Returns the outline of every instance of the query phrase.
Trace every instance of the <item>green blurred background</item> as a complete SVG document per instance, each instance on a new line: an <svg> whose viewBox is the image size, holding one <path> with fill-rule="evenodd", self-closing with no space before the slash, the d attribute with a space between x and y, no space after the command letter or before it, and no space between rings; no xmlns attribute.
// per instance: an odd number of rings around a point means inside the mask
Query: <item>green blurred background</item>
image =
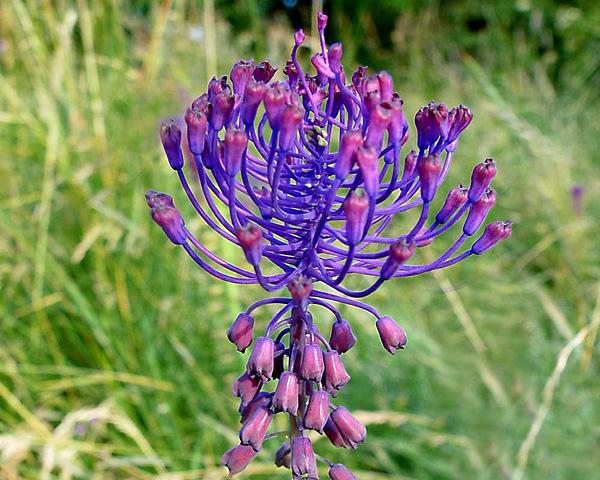
<svg viewBox="0 0 600 480"><path fill-rule="evenodd" d="M265 295L260 289L225 285L212 280L167 241L149 219L143 193L149 187L171 192L204 242L228 258L242 258L193 217L161 152L156 131L161 119L182 112L186 102L201 92L212 74L226 74L236 58L270 59L280 66L289 54L292 31L302 25L308 33L321 2L240 0L233 1L3 0L0 4L0 248L0 477L4 479L218 479L226 477L218 462L223 451L236 442L238 419L229 386L245 365L225 338L224 329L244 306ZM592 1L509 0L505 1L333 0L323 4L331 19L329 41L343 40L347 65L366 64L392 72L410 114L429 99L470 105L476 118L463 136L450 181L467 180L472 164L492 155L500 166L496 184L499 201L491 217L514 220L514 235L491 253L432 276L388 283L369 302L404 324L409 334L409 348L393 358L382 350L371 319L354 310L344 310L360 340L345 362L353 378L340 397L369 427L368 441L356 451L335 450L322 440L315 447L331 459L349 464L360 479L595 479L600 472L600 382L596 335L600 322L600 178L600 101L600 3ZM271 465L276 442L269 442L242 478L286 479L289 473ZM584 189L581 204L572 195L573 187Z"/></svg>

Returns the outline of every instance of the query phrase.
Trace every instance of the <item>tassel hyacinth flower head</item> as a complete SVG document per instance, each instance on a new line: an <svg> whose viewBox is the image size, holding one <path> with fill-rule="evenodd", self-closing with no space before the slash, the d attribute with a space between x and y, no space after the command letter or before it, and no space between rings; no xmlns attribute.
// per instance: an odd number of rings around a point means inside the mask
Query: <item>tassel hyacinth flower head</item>
<svg viewBox="0 0 600 480"><path fill-rule="evenodd" d="M462 105L449 109L444 104L431 102L415 114L417 149L402 153L410 132L401 99L388 72L368 74L366 66L357 68L348 79L342 64L342 44L326 45L324 34L328 16L318 14L319 51L310 58L315 71L305 73L296 56L306 37L301 29L295 33L291 56L283 70L286 80L275 80L276 69L268 62L237 61L228 77L212 78L207 92L195 99L185 113L185 133L175 121L164 122L159 133L168 160L196 212L211 229L243 250L247 265L235 265L218 256L190 231L170 195L152 190L145 195L153 218L173 243L182 247L199 266L215 278L237 284L258 284L269 292L286 291L290 294L258 300L235 319L225 334L241 353L250 348L246 370L233 384L233 395L240 398L241 427L239 444L223 454L222 462L233 475L243 470L261 449L264 441L279 436L268 432L275 414L289 415L289 430L274 459L277 465L289 468L293 479L318 479L317 460L327 464L331 480L347 480L355 478L345 465L335 464L314 453L309 431L325 434L335 447L355 448L366 439L366 428L345 408L332 400L350 379L341 359L357 342L350 325L336 307L341 304L361 309L372 315L383 347L392 354L406 346L407 334L394 320L361 300L390 280L427 273L482 254L511 234L511 222L496 221L482 226L497 197L490 185L496 173L495 161L488 159L474 166L468 186L451 188L437 212L431 207L447 176L460 136L472 120L472 112ZM429 263L414 263L415 253L453 230L456 237L447 250ZM387 233L394 217L414 209L419 212L414 225L398 236ZM254 311L270 304L279 307L269 323L255 334ZM202 199L195 196L185 171L182 138L187 145ZM321 308L329 311L335 318L328 332L321 332L312 320ZM343 286L348 276L371 278L370 286L358 291Z"/></svg>

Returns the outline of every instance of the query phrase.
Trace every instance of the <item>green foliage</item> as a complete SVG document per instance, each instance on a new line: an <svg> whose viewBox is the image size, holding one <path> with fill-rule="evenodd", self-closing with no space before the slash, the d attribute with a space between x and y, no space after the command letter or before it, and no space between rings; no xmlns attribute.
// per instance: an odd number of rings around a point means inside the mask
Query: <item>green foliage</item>
<svg viewBox="0 0 600 480"><path fill-rule="evenodd" d="M310 21L307 10L293 9L288 20L273 12L277 5L266 2L234 2L213 14L212 2L47 2L10 0L0 3L0 171L4 180L0 200L0 472L1 478L134 478L213 479L226 477L218 464L221 453L237 439L236 403L230 396L230 384L243 368L244 360L225 339L224 331L238 310L265 294L258 289L222 285L202 273L150 223L142 194L150 187L172 192L187 219L193 217L160 150L156 131L161 118L177 114L213 73L225 74L235 57L268 55L280 65L289 51L290 25ZM496 219L513 218L515 234L492 253L438 275L390 283L369 300L382 311L397 318L409 331L409 348L393 358L382 350L370 319L351 309L345 312L360 341L345 357L353 379L339 398L369 425L369 441L355 452L335 450L321 440L317 444L324 454L353 468L360 479L540 479L595 478L598 467L595 453L600 432L598 358L594 348L600 315L600 250L595 234L600 229L598 163L598 8L595 3L505 2L352 2L338 0L324 5L334 10L332 39L343 39L347 56L394 72L409 113L431 98L470 105L477 116L462 141L450 181L467 181L472 164L489 155L498 162ZM270 464L277 445L272 440L244 478L289 478ZM242 259L198 221L188 221L206 243L226 257ZM582 213L574 213L571 190L577 184L586 189ZM246 32L235 18L234 11L250 13ZM324 330L331 318L316 318Z"/></svg>

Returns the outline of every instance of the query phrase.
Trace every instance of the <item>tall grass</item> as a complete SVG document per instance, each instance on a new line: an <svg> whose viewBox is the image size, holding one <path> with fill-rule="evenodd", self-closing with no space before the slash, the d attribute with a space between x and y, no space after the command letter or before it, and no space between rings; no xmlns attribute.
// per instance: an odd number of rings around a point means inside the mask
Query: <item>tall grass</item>
<svg viewBox="0 0 600 480"><path fill-rule="evenodd" d="M252 45L281 64L290 30L283 20L252 19L256 34L268 32L256 45L233 35L210 2L94 2L87 0L58 2L6 0L0 4L0 171L4 184L0 199L0 475L6 479L103 478L217 479L226 477L218 463L221 453L236 440L237 420L229 386L245 362L227 343L223 331L242 307L264 294L258 289L233 287L212 281L167 242L149 221L142 193L150 187L172 192L188 218L192 217L160 152L156 132L160 119L178 113L214 72L224 74L235 56L250 56ZM369 425L368 443L355 452L337 451L318 441L325 454L352 467L361 479L538 479L595 478L599 467L595 454L600 431L598 356L594 350L600 321L600 282L598 144L598 94L585 81L556 92L543 65L511 63L493 71L468 55L451 62L436 53L434 33L441 17L435 9L401 19L394 37L405 58L400 69L393 57L387 60L411 113L430 97L470 105L477 116L464 137L450 181L466 180L472 163L492 155L499 165L497 218L513 218L514 236L491 254L436 275L392 283L372 297L371 302L406 325L411 340L408 350L394 358L384 355L371 320L352 310L346 313L360 339L346 366L354 379L340 397ZM276 445L268 445L244 478L288 478L271 464ZM235 255L198 221L189 222L209 246L231 257ZM570 190L578 183L585 188L583 212L575 213ZM521 49L518 37L504 44L508 52Z"/></svg>

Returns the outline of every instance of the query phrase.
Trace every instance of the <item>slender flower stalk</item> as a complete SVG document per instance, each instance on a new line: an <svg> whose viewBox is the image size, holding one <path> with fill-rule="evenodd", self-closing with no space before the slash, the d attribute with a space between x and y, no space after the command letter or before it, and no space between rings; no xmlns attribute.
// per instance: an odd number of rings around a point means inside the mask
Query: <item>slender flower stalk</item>
<svg viewBox="0 0 600 480"><path fill-rule="evenodd" d="M342 44L326 45L324 33L328 16L318 13L319 50L310 57L314 73L304 72L297 55L306 38L302 30L296 31L290 58L279 77L270 62L237 61L228 77L212 78L205 93L192 102L185 114L186 135L173 119L161 126L160 137L168 160L191 204L203 221L223 238L241 248L247 264L240 266L220 257L189 231L171 196L154 190L145 194L153 218L174 244L180 246L202 269L218 279L241 285L258 284L269 293L288 289L289 295L258 300L233 321L226 335L241 353L251 347L246 370L233 384L232 394L240 399L240 444L224 454L222 461L232 475L242 471L267 441L280 433L267 433L275 414L289 415L289 433L274 457L276 465L289 468L293 478L318 478L317 459L326 463L331 480L356 478L346 467L315 455L308 431L324 433L335 447L355 448L366 439L366 428L344 407L330 402L351 379L341 359L357 342L349 322L339 313L339 304L357 308L372 315L384 349L393 354L407 345L405 329L361 300L392 279L415 276L447 267L473 256L479 256L510 235L512 223L496 221L482 227L497 198L490 186L497 168L490 158L474 167L469 185L448 189L443 186L462 133L472 120L473 114L465 105L452 108L434 101L419 109L415 117L417 151L401 152L409 137L409 125L402 108L404 103L387 71L368 75L366 66L357 68L348 81L342 63ZM419 263L420 251L452 230L458 232L448 248L431 261ZM400 235L387 233L395 216L415 209L415 223ZM266 306L278 306L269 323L255 337L255 311ZM328 340L319 330L312 317L327 309L335 317ZM372 280L364 290L353 290L344 285L347 278L357 276ZM187 143L192 168L185 167L182 141ZM276 387L264 389L268 382L276 382ZM197 183L200 199L190 183Z"/></svg>

